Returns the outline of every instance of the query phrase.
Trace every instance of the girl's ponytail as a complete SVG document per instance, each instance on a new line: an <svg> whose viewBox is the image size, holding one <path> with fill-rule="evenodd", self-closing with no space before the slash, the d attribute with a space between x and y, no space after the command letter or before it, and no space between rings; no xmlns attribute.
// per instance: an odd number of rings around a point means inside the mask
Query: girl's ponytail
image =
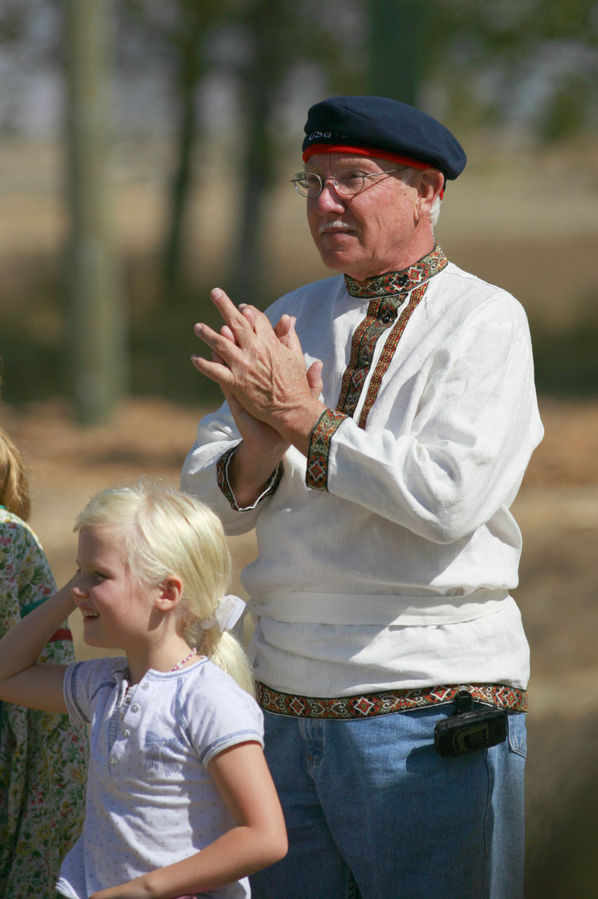
<svg viewBox="0 0 598 899"><path fill-rule="evenodd" d="M254 696L254 683L249 662L241 645L234 635L228 631L221 632L217 624L208 630L202 630L203 637L198 645L198 650L226 672L231 675L240 686Z"/></svg>

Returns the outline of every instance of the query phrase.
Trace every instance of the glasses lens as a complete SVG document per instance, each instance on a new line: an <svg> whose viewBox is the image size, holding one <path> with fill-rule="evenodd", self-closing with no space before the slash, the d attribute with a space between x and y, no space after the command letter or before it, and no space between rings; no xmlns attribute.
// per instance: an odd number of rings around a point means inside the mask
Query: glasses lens
<svg viewBox="0 0 598 899"><path fill-rule="evenodd" d="M346 171L336 175L334 179L335 188L339 194L346 196L352 196L360 192L364 186L364 173L357 171Z"/></svg>
<svg viewBox="0 0 598 899"><path fill-rule="evenodd" d="M295 188L300 195L306 197L314 197L318 196L322 189L322 180L317 174L309 172L299 172L291 180Z"/></svg>

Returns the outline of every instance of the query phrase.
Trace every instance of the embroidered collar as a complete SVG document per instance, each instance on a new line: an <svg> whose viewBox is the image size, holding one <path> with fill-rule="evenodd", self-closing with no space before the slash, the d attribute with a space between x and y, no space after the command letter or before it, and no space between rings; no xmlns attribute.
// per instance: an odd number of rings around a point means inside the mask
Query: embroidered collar
<svg viewBox="0 0 598 899"><path fill-rule="evenodd" d="M356 280L345 273L344 277L346 289L350 296L361 299L369 299L386 296L409 291L433 277L446 267L448 261L439 245L437 243L433 250L417 262L403 270L398 272L389 272L360 281Z"/></svg>

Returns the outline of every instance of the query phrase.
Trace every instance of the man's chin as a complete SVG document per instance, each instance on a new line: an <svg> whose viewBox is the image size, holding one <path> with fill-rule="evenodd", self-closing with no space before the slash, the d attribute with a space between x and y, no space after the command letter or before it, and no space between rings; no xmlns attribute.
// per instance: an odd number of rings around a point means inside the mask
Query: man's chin
<svg viewBox="0 0 598 899"><path fill-rule="evenodd" d="M340 240L334 241L327 240L319 242L318 247L319 252L324 265L336 271L346 272L348 267L358 264L357 256L353 242L348 241L345 235L345 240L341 242Z"/></svg>

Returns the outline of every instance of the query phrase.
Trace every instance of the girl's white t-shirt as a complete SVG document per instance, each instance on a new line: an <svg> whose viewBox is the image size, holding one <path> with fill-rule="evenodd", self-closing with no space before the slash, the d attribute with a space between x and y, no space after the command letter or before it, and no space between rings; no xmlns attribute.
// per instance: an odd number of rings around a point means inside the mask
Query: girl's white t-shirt
<svg viewBox="0 0 598 899"><path fill-rule="evenodd" d="M263 745L263 716L255 700L228 675L204 657L195 664L177 672L148 671L141 681L129 689L127 664L124 658L108 658L76 663L66 668L64 694L71 721L90 725L90 752L85 821L81 836L63 862L56 891L73 899L84 899L97 890L116 885L194 854L235 825L206 766L221 751L240 743L254 741ZM247 878L211 892L209 896L233 898L250 896Z"/></svg>

